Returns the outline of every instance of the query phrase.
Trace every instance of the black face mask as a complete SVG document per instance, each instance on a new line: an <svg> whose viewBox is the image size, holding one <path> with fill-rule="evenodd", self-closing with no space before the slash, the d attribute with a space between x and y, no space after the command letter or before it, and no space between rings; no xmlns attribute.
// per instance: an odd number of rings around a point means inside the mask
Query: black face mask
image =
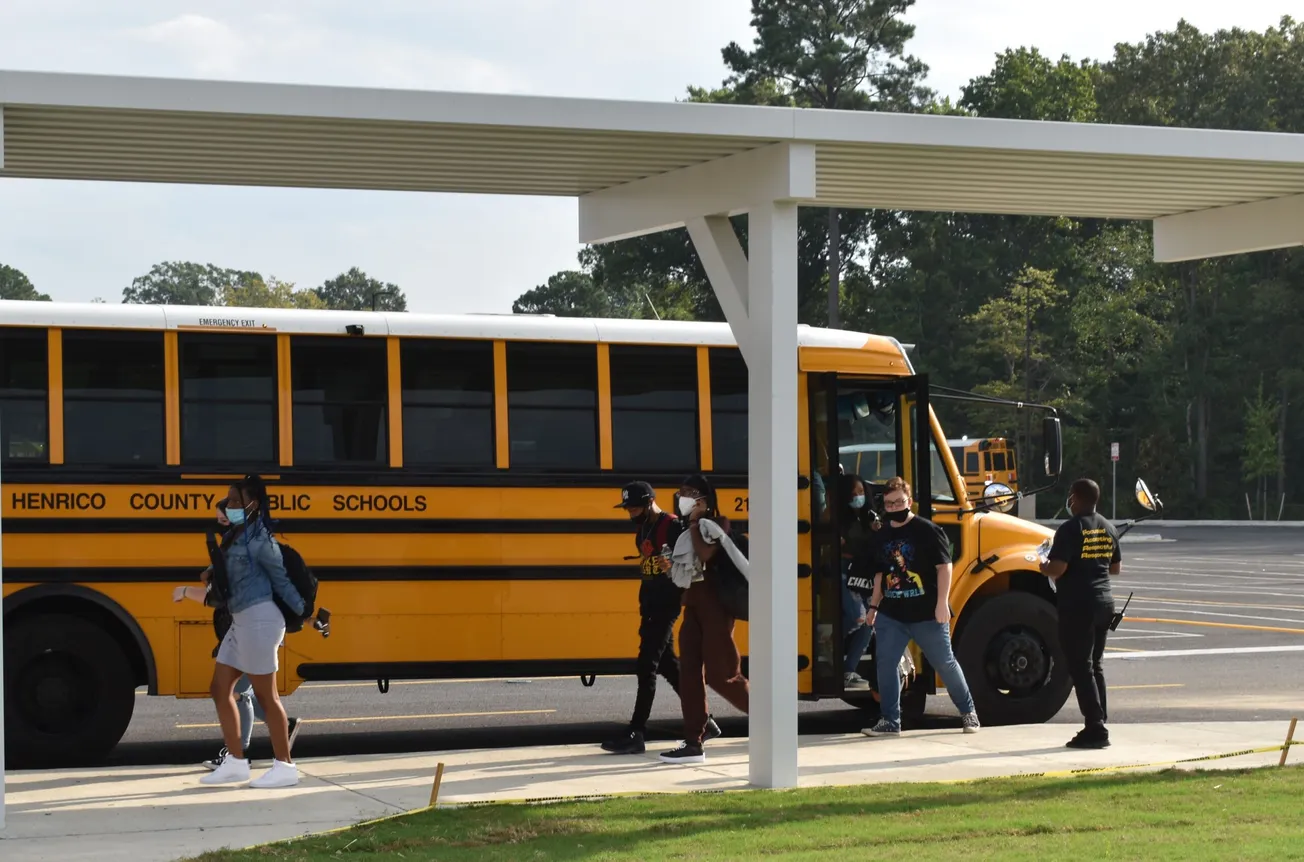
<svg viewBox="0 0 1304 862"><path fill-rule="evenodd" d="M645 510L641 515L629 515L629 519L633 524L640 525L648 522L651 518L651 510Z"/></svg>
<svg viewBox="0 0 1304 862"><path fill-rule="evenodd" d="M908 520L911 514L911 510L908 507L900 510L888 512L887 515L888 519L894 523L900 524Z"/></svg>

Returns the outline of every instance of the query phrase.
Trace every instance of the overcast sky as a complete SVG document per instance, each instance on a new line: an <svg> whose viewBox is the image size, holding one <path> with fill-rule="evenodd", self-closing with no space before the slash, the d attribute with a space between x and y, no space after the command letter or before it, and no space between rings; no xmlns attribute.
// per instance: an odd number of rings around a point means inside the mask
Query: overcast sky
<svg viewBox="0 0 1304 862"><path fill-rule="evenodd" d="M717 85L725 76L719 49L733 39L750 45L750 0L277 0L0 0L0 68L653 100L680 98L688 85ZM558 270L576 266L576 204L571 200L369 192L2 180L0 184L0 262L18 267L55 299L120 301L122 289L159 260L191 260L256 271L310 287L354 265L405 289L411 310L439 312L508 311L512 300ZM918 29L910 50L931 66L929 85L953 97L970 78L990 70L995 53L1012 46L1033 45L1052 56L1107 57L1117 41L1137 41L1184 18L1203 29L1271 27L1297 3L1286 0L1106 0L1073 5L1037 0L919 0L911 16Z"/></svg>

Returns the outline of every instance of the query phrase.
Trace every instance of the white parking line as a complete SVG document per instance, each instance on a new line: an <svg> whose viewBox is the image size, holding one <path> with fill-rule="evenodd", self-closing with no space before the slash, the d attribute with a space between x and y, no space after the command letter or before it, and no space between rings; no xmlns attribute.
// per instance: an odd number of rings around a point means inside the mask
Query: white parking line
<svg viewBox="0 0 1304 862"><path fill-rule="evenodd" d="M1133 628L1124 624L1119 630L1128 634L1119 635L1111 634L1108 639L1110 643L1122 640L1131 640L1177 638L1199 638L1205 635L1197 633L1177 632Z"/></svg>
<svg viewBox="0 0 1304 862"><path fill-rule="evenodd" d="M1304 645L1276 646L1190 649L1186 650L1162 650L1120 653L1105 653L1104 659L1133 660L1156 658L1220 655L1235 655L1269 653L1304 652Z"/></svg>
<svg viewBox="0 0 1304 862"><path fill-rule="evenodd" d="M1304 619L1288 618L1241 614L1223 613L1186 608L1156 607L1135 601L1129 611L1150 609L1151 611L1172 614L1184 614L1188 615L1269 622L1289 623L1304 625Z"/></svg>

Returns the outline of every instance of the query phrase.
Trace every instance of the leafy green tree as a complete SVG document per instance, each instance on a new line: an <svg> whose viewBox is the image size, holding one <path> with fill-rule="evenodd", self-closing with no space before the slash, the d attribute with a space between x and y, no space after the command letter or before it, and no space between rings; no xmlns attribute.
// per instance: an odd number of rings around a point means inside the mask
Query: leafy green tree
<svg viewBox="0 0 1304 862"><path fill-rule="evenodd" d="M137 277L123 292L123 303L209 306L221 304L224 288L262 278L258 273L218 267L212 264L200 264L192 262L163 262L154 265L147 274Z"/></svg>
<svg viewBox="0 0 1304 862"><path fill-rule="evenodd" d="M798 107L849 110L917 111L927 104L933 93L922 85L928 66L904 51L916 28L903 19L916 0L753 0L751 25L757 31L750 52L734 42L723 48L722 57L731 74L724 88L765 97L763 104L771 104L780 93ZM827 325L840 327L843 216L835 208L826 213L824 277L827 297ZM856 223L848 225L852 234L863 234L865 215L861 213L852 216Z"/></svg>
<svg viewBox="0 0 1304 862"><path fill-rule="evenodd" d="M230 307L286 308L309 309L325 309L325 303L314 291L306 289L296 289L293 283L285 282L271 277L266 280L259 278L250 279L240 284L227 285L222 288L222 305Z"/></svg>
<svg viewBox="0 0 1304 862"><path fill-rule="evenodd" d="M51 301L51 296L38 292L24 273L13 267L0 263L0 299L11 300Z"/></svg>
<svg viewBox="0 0 1304 862"><path fill-rule="evenodd" d="M350 310L407 311L406 297L401 289L393 283L384 283L368 276L356 266L323 284L314 291L329 309Z"/></svg>
<svg viewBox="0 0 1304 862"><path fill-rule="evenodd" d="M1265 396L1261 381L1255 397L1244 401L1244 443L1241 465L1245 480L1253 485L1255 500L1261 502L1262 518L1267 521L1267 479L1277 475L1279 468L1277 430L1280 407L1272 398Z"/></svg>

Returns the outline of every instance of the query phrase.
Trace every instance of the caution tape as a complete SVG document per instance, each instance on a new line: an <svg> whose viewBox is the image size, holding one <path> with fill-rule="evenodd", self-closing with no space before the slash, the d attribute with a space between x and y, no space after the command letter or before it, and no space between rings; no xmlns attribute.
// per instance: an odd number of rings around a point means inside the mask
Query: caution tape
<svg viewBox="0 0 1304 862"><path fill-rule="evenodd" d="M306 839L338 834L437 809L476 808L509 805L534 805L605 801L617 799L645 799L669 796L714 795L755 792L755 788L722 788L684 791L632 791L552 796L475 800L420 807L305 835L243 848L246 852L263 847L292 843ZM1302 740L1277 745L1168 761L1080 768L1065 770L931 781L920 783L959 784L1006 779L1056 778L1170 766L1227 759L1257 754L1280 752L1294 746L1304 744Z"/></svg>

